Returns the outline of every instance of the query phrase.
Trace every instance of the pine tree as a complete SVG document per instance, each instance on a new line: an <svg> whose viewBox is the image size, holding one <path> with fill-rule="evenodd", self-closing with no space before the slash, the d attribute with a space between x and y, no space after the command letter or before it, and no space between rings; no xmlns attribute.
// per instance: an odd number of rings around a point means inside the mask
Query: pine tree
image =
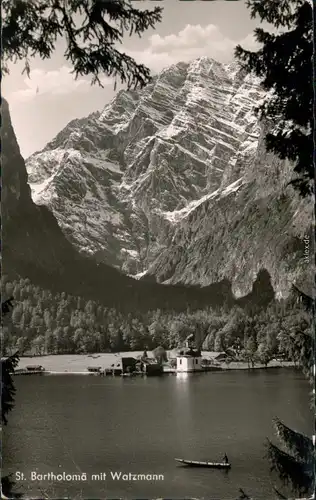
<svg viewBox="0 0 316 500"><path fill-rule="evenodd" d="M283 445L283 449L281 449L268 440L268 457L271 463L271 469L277 472L283 483L290 485L294 492L297 494L309 495L313 493L314 489L315 457L315 453L312 439L305 435L291 429L277 418L275 418L274 423L278 436Z"/></svg>
<svg viewBox="0 0 316 500"><path fill-rule="evenodd" d="M19 356L17 352L5 359L1 359L1 425L7 425L8 419L7 419L9 412L14 408L14 398L16 391L13 380L12 375L19 361ZM13 494L13 488L15 484L12 480L10 476L1 476L1 498L17 498L22 495L17 494ZM1 311L2 315L1 319L11 311L13 307L13 297L10 298L1 303Z"/></svg>
<svg viewBox="0 0 316 500"><path fill-rule="evenodd" d="M276 418L274 422L279 440L283 443L281 449L268 440L267 447L267 454L271 464L271 470L277 471L278 474L283 483L288 484L292 487L293 491L298 494L309 495L314 492L315 484L315 453L312 438L289 428L282 422ZM292 344L292 348L296 355L300 368L313 385L314 376L315 342L312 321L314 310L314 301L304 293L300 292L298 288L293 287L295 299L305 306L306 311L310 318L310 328L305 330L299 329L294 337L290 338Z"/></svg>
<svg viewBox="0 0 316 500"><path fill-rule="evenodd" d="M282 33L270 33L260 28L255 29L255 37L262 47L256 52L248 51L237 45L235 55L246 72L253 73L260 78L267 95L258 109L259 116L268 123L269 130L265 138L267 150L272 152L282 159L287 159L294 163L295 176L290 183L305 197L314 191L314 160L313 83L313 15L312 2L308 0L247 0L246 4L250 10L252 18L256 17L271 24L278 30L282 28ZM293 491L300 494L308 494L313 492L314 453L311 439L285 426L280 420L276 419L275 424L278 435L284 446L282 450L268 440L268 454L272 468L278 472L281 479L292 486ZM312 332L298 331L294 338L290 338L292 352L305 374L311 375L314 349L314 338ZM311 315L314 309L314 300L310 298L308 308Z"/></svg>
<svg viewBox="0 0 316 500"><path fill-rule="evenodd" d="M294 163L295 176L290 183L305 197L313 191L313 182L315 175L313 160L314 151L313 102L313 17L312 2L308 0L247 0L246 5L250 9L252 18L259 17L261 21L265 21L272 24L275 28L284 30L278 34L270 33L260 28L255 29L255 38L262 46L258 51L254 52L243 49L239 44L235 50L235 55L245 70L254 74L262 79L262 86L267 91L267 95L262 105L258 107L259 115L271 124L271 129L266 136L266 144L267 150L273 152L282 159L287 159Z"/></svg>
<svg viewBox="0 0 316 500"><path fill-rule="evenodd" d="M16 353L5 359L1 359L1 419L3 424L6 425L7 423L7 418L8 414L12 409L14 405L14 401L15 389L12 377L15 367L18 365L19 359L18 353ZM1 307L2 317L10 313L13 307L13 297L12 297L2 302Z"/></svg>
<svg viewBox="0 0 316 500"><path fill-rule="evenodd" d="M29 58L37 55L44 59L50 58L55 49L58 38L64 37L67 45L64 56L73 68L74 77L92 75L92 83L97 83L102 87L102 76L113 76L116 84L118 78L130 88L142 87L150 81L150 73L148 68L141 64L137 64L134 59L116 48L122 41L124 34L137 34L138 36L161 20L162 8L156 7L151 10L139 10L128 0L2 0L2 43L3 71L8 73L8 62L14 62L18 60L25 60L25 73L30 74Z"/></svg>

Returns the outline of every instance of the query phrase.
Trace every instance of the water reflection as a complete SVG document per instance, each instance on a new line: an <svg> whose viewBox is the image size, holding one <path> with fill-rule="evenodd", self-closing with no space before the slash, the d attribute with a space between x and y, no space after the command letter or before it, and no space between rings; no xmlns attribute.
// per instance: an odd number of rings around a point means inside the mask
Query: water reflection
<svg viewBox="0 0 316 500"><path fill-rule="evenodd" d="M176 375L127 380L123 384L121 378L86 377L84 383L82 377L17 377L16 404L4 433L3 452L4 474L18 470L26 472L26 478L31 470L56 470L61 463L63 470L76 473L75 464L89 474L106 470L164 474L166 480L150 484L151 498L210 498L210 490L213 498L236 498L240 486L258 500L274 497L264 443L267 435L273 442L276 438L271 420L276 414L288 425L304 433L313 434L314 425L313 414L309 409L310 389L305 379L292 370L276 372L272 370L252 377L246 372L180 373ZM87 481L79 497L79 482L54 484L56 493L48 498L148 498L148 482L109 481L105 484ZM233 465L228 475L223 471L204 469L186 468L176 465L175 457L193 460L220 460L225 451ZM45 498L34 483L29 480L24 483L29 489L26 496L30 498Z"/></svg>
<svg viewBox="0 0 316 500"><path fill-rule="evenodd" d="M176 374L176 378L177 382L183 383L182 382L188 381L189 375L189 373L184 372L180 372Z"/></svg>
<svg viewBox="0 0 316 500"><path fill-rule="evenodd" d="M194 387L193 380L194 374L184 373L177 373L174 378L175 382L173 385L173 413L177 423L176 429L177 439L177 450L176 455L187 456L194 443L195 430L193 433L192 431L197 425L194 417L195 413L195 408Z"/></svg>

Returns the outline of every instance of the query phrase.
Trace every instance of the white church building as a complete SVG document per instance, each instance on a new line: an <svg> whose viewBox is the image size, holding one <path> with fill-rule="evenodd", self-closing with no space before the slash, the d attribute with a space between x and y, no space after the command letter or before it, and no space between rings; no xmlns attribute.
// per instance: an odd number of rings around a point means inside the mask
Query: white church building
<svg viewBox="0 0 316 500"><path fill-rule="evenodd" d="M202 362L201 351L194 348L194 334L190 334L186 339L184 348L182 348L176 358L176 372L180 372L185 373L192 372L203 371Z"/></svg>
<svg viewBox="0 0 316 500"><path fill-rule="evenodd" d="M190 372L201 371L203 370L202 365L202 357L200 356L194 356L186 354L182 355L178 355L176 359L177 363L177 369L176 367L177 372L186 372L186 373Z"/></svg>

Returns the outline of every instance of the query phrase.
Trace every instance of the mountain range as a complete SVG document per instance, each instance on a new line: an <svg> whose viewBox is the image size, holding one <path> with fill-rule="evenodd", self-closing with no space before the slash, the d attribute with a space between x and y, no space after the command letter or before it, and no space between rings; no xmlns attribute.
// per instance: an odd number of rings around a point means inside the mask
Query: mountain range
<svg viewBox="0 0 316 500"><path fill-rule="evenodd" d="M53 292L64 292L87 300L92 299L108 307L113 307L123 312L139 310L185 310L226 304L232 306L238 303L231 291L231 283L227 280L205 287L195 286L191 287L178 285L170 286L139 281L125 275L118 270L104 263L98 263L92 258L80 254L67 239L60 228L55 217L47 207L37 205L33 202L24 160L21 155L12 125L7 101L2 99L1 106L2 128L2 252L2 275L6 282L23 278L29 278L32 284ZM254 290L243 299L245 304L268 303L273 299L273 291L268 280L263 291L260 278L254 285Z"/></svg>
<svg viewBox="0 0 316 500"><path fill-rule="evenodd" d="M41 151L28 158L26 163L33 201L38 205L47 207L53 212L64 235L81 253L139 279L153 280L161 283L206 286L226 280L232 283L232 291L237 298L249 293L260 270L267 270L277 296L287 296L292 283L306 281L309 269L304 237L312 240L312 204L307 200L301 200L288 184L291 178L293 166L266 152L263 135L274 125L257 119L255 108L265 96L258 79L245 74L236 64L221 64L205 56L189 63L179 63L164 70L140 91L120 91L104 109L85 118L72 121Z"/></svg>

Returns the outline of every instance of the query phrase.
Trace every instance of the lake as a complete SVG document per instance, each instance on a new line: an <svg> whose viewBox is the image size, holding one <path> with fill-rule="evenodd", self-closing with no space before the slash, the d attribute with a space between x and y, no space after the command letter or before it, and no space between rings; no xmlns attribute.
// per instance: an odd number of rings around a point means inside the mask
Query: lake
<svg viewBox="0 0 316 500"><path fill-rule="evenodd" d="M174 375L152 378L135 378L129 379L72 375L16 377L16 405L9 417L9 425L4 429L3 450L3 473L24 473L24 480L18 481L19 490L28 497L59 498L67 496L73 499L114 498L140 499L151 498L188 498L237 499L240 487L256 499L274 498L272 486L278 482L271 476L265 454L265 440L268 436L277 442L271 420L276 415L289 426L306 433L313 435L313 420L309 405L309 385L299 372L291 369L271 369L251 372L235 371ZM228 472L219 470L187 468L176 464L173 458L185 458L193 460L220 460L226 452L233 468ZM87 480L48 481L35 474L86 474ZM111 472L164 476L157 479L135 480L112 479ZM92 475L100 473L101 477L92 479Z"/></svg>

